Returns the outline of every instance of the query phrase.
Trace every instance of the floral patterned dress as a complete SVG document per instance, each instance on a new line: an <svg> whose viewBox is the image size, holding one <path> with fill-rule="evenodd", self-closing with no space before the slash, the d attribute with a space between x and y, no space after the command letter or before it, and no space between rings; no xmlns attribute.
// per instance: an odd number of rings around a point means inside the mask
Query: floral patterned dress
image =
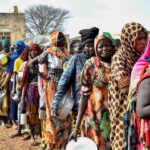
<svg viewBox="0 0 150 150"><path fill-rule="evenodd" d="M81 77L82 86L81 90L81 94L85 96L89 96L90 97L88 101L88 107L84 116L82 124L82 136L88 137L92 139L97 145L98 148L102 150L108 150L110 149L110 145L109 141L110 137L110 122L109 113L107 107L108 91L107 89L109 77L110 68L110 64L109 64L99 61L97 57L92 57L92 58L86 61Z"/></svg>

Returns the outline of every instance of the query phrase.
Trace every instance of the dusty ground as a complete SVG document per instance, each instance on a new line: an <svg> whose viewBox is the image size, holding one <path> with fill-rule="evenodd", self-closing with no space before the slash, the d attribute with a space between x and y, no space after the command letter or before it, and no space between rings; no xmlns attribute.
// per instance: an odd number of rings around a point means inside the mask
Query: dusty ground
<svg viewBox="0 0 150 150"><path fill-rule="evenodd" d="M37 146L30 146L29 142L30 142L29 140L25 141L22 139L25 138L27 135L26 134L21 137L10 138L10 136L11 134L17 132L13 129L9 128L6 129L0 128L0 150L40 150L40 142L38 141L40 141L36 136L36 141L38 142Z"/></svg>

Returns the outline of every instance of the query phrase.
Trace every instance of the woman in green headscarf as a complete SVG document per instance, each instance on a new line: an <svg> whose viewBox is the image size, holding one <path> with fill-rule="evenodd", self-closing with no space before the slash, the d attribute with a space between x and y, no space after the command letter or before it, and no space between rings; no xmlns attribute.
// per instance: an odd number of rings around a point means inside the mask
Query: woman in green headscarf
<svg viewBox="0 0 150 150"><path fill-rule="evenodd" d="M104 32L102 36L101 37L96 39L95 45L95 49L96 57L92 57L91 59L87 60L84 66L81 76L81 99L79 107L78 116L75 128L71 135L70 134L70 139L76 139L78 132L80 128L81 120L82 122L82 136L88 137L92 139L96 144L98 148L98 149L109 150L110 148L110 144L109 140L110 136L110 121L107 103L108 97L108 90L109 76L110 70L111 58L114 53L113 39L109 33Z"/></svg>

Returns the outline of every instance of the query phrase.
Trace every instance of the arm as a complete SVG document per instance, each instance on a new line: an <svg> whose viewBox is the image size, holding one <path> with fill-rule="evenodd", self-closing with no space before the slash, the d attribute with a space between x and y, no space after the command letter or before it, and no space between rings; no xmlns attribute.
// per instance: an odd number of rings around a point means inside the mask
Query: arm
<svg viewBox="0 0 150 150"><path fill-rule="evenodd" d="M94 71L92 68L93 68L93 66L90 60L87 60L84 66L81 76L81 85L82 83L81 90L81 97L80 104L79 106L77 119L74 131L73 131L69 137L69 140L74 139L76 141L78 130L80 130L80 126L84 115L86 110L87 110L88 102L89 99L91 94L92 85L93 77L92 75Z"/></svg>
<svg viewBox="0 0 150 150"><path fill-rule="evenodd" d="M137 112L139 117L141 118L145 118L150 119L150 90L149 92L150 88L150 78L147 78L143 80L140 85L138 90L137 103Z"/></svg>
<svg viewBox="0 0 150 150"><path fill-rule="evenodd" d="M85 112L87 108L89 96L81 96L81 101L80 99L81 102L79 106L79 109L76 123L75 128L70 135L68 140L71 141L69 140L75 139L73 140L77 141L77 135L79 130L80 132L80 126Z"/></svg>
<svg viewBox="0 0 150 150"><path fill-rule="evenodd" d="M79 109L76 123L75 130L76 131L80 128L81 122L85 112L86 111L88 102L89 96L86 96L82 95L81 97L81 101L79 102L81 102L79 106Z"/></svg>
<svg viewBox="0 0 150 150"><path fill-rule="evenodd" d="M26 84L23 86L21 98L21 103L23 107L25 103L25 95L27 90L28 84Z"/></svg>
<svg viewBox="0 0 150 150"><path fill-rule="evenodd" d="M16 84L17 78L16 80L17 76L17 74L18 73L14 72L14 79L12 92L14 95L16 92Z"/></svg>
<svg viewBox="0 0 150 150"><path fill-rule="evenodd" d="M38 57L37 57L33 59L28 63L28 66L31 68L35 67L34 66L34 64L38 63Z"/></svg>
<svg viewBox="0 0 150 150"><path fill-rule="evenodd" d="M53 110L57 109L59 104L62 99L62 98L67 92L68 91L73 80L71 80L76 78L73 76L77 75L75 74L76 64L76 57L73 56L69 61L66 69L64 70L63 74L62 74L58 84L57 92L54 98L52 108Z"/></svg>
<svg viewBox="0 0 150 150"><path fill-rule="evenodd" d="M6 77L2 85L1 84L1 88L6 88L10 80L12 73L7 73Z"/></svg>

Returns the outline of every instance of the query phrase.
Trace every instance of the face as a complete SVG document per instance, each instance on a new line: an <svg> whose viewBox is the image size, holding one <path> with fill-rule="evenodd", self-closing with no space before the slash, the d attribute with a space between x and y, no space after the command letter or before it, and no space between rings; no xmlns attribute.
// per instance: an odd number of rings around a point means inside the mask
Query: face
<svg viewBox="0 0 150 150"><path fill-rule="evenodd" d="M104 59L111 58L113 51L113 47L111 43L107 40L103 40L100 42L99 43L97 47L97 54L99 58Z"/></svg>
<svg viewBox="0 0 150 150"><path fill-rule="evenodd" d="M84 49L84 50L87 56L90 57L95 56L94 46L94 42L87 42L86 44L85 42Z"/></svg>
<svg viewBox="0 0 150 150"><path fill-rule="evenodd" d="M135 42L135 50L142 53L144 50L147 44L147 40L148 38L146 33L142 31L140 32L139 32L138 36Z"/></svg>
<svg viewBox="0 0 150 150"><path fill-rule="evenodd" d="M32 49L31 48L30 53L31 58L36 58L34 57L38 56L38 51L36 50Z"/></svg>
<svg viewBox="0 0 150 150"><path fill-rule="evenodd" d="M61 33L58 38L57 44L58 42L57 46L59 47L62 47L67 46L67 43L65 38Z"/></svg>
<svg viewBox="0 0 150 150"><path fill-rule="evenodd" d="M82 51L82 47L81 42L77 42L73 44L72 44L70 48L70 51L73 53L71 54L81 53Z"/></svg>

